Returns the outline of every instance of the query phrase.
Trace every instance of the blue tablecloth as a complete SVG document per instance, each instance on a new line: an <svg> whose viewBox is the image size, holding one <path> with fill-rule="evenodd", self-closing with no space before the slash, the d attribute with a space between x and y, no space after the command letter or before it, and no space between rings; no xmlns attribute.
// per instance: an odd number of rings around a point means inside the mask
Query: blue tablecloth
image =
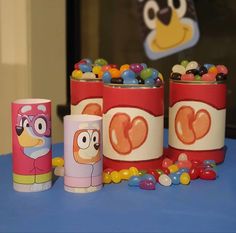
<svg viewBox="0 0 236 233"><path fill-rule="evenodd" d="M48 232L201 232L236 232L236 140L226 139L227 153L226 158L224 163L218 166L219 179L213 181L195 180L188 186L181 185L166 187L158 185L156 191L147 191L136 188L128 187L127 182L123 182L120 184L105 185L101 191L87 194L74 194L63 191L63 178L58 178L51 189L47 191L35 193L23 193L15 192L12 187L11 155L1 156L0 161L0 232ZM63 155L63 144L58 144L53 146L53 156L59 156ZM167 143L167 131L165 131L165 146Z"/></svg>

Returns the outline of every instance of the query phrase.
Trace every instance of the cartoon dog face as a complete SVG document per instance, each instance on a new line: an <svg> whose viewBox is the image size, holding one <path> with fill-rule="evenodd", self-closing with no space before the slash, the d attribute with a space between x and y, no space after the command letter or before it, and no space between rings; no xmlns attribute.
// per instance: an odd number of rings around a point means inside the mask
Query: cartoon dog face
<svg viewBox="0 0 236 233"><path fill-rule="evenodd" d="M82 129L77 131L74 135L73 144L73 154L74 158L77 163L88 164L93 164L97 162L101 159L100 154L99 147L100 149L100 131L95 129Z"/></svg>
<svg viewBox="0 0 236 233"><path fill-rule="evenodd" d="M147 56L151 59L157 59L177 52L192 46L198 41L199 37L199 30L197 25L195 12L193 4L191 0L165 0L167 1L159 0L139 0L140 7L142 11L142 21L145 28L144 34L145 38L144 45Z"/></svg>

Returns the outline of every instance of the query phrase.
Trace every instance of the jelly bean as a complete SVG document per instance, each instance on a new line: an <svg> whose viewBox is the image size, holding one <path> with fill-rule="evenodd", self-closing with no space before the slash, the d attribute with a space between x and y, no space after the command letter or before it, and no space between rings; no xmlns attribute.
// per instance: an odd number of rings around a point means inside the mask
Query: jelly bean
<svg viewBox="0 0 236 233"><path fill-rule="evenodd" d="M174 173L178 171L179 169L177 165L173 164L168 167L168 168L170 172L170 173Z"/></svg>
<svg viewBox="0 0 236 233"><path fill-rule="evenodd" d="M217 176L215 171L212 169L206 169L200 173L199 176L201 179L208 180L215 180Z"/></svg>
<svg viewBox="0 0 236 233"><path fill-rule="evenodd" d="M183 153L180 153L178 157L178 161L184 161L188 160L188 158L187 154Z"/></svg>
<svg viewBox="0 0 236 233"><path fill-rule="evenodd" d="M92 60L88 58L84 58L83 61L85 61L87 64L92 65Z"/></svg>
<svg viewBox="0 0 236 233"><path fill-rule="evenodd" d="M172 72L174 73L185 74L186 70L184 66L177 64L172 67Z"/></svg>
<svg viewBox="0 0 236 233"><path fill-rule="evenodd" d="M204 67L208 68L207 69L208 71L210 67L215 66L212 64L204 64Z"/></svg>
<svg viewBox="0 0 236 233"><path fill-rule="evenodd" d="M191 70L187 70L186 73L187 74L194 74L194 76L198 75L199 73L198 69L189 69Z"/></svg>
<svg viewBox="0 0 236 233"><path fill-rule="evenodd" d="M208 73L208 69L204 66L200 66L199 71L199 75L201 76L207 73Z"/></svg>
<svg viewBox="0 0 236 233"><path fill-rule="evenodd" d="M138 176L131 176L128 182L128 185L132 187L134 186L136 186L134 187L139 186L139 184L141 180L142 179Z"/></svg>
<svg viewBox="0 0 236 233"><path fill-rule="evenodd" d="M226 75L228 74L228 70L226 66L222 65L218 65L216 66L217 70L217 73L222 73Z"/></svg>
<svg viewBox="0 0 236 233"><path fill-rule="evenodd" d="M148 172L145 170L139 170L138 173L139 176L142 176Z"/></svg>
<svg viewBox="0 0 236 233"><path fill-rule="evenodd" d="M110 82L114 84L123 84L123 79L121 78L112 78Z"/></svg>
<svg viewBox="0 0 236 233"><path fill-rule="evenodd" d="M201 76L199 75L195 75L194 78L195 81L201 81Z"/></svg>
<svg viewBox="0 0 236 233"><path fill-rule="evenodd" d="M112 78L119 78L121 76L120 72L121 71L115 68L111 68L109 71L111 75Z"/></svg>
<svg viewBox="0 0 236 233"><path fill-rule="evenodd" d="M139 186L141 189L148 190L155 190L156 189L155 185L152 181L148 180L142 180L141 182L140 180Z"/></svg>
<svg viewBox="0 0 236 233"><path fill-rule="evenodd" d="M177 185L180 183L180 175L176 173L171 173L169 176L172 182L172 184Z"/></svg>
<svg viewBox="0 0 236 233"><path fill-rule="evenodd" d="M156 172L160 175L164 174L164 172L160 169L156 169Z"/></svg>
<svg viewBox="0 0 236 233"><path fill-rule="evenodd" d="M164 174L162 174L161 176L160 174L159 180L158 180L161 185L166 186L170 186L172 184L172 180L171 179L168 175Z"/></svg>
<svg viewBox="0 0 236 233"><path fill-rule="evenodd" d="M216 80L218 81L222 81L227 79L227 75L222 73L218 73L216 76Z"/></svg>
<svg viewBox="0 0 236 233"><path fill-rule="evenodd" d="M94 62L96 65L104 66L108 64L108 63L105 59L101 58L96 59Z"/></svg>
<svg viewBox="0 0 236 233"><path fill-rule="evenodd" d="M64 159L61 157L54 157L52 160L52 166L55 167L63 167L64 165Z"/></svg>
<svg viewBox="0 0 236 233"><path fill-rule="evenodd" d="M102 66L102 68L101 68L103 72L108 71L112 68L111 67L110 65L104 65L106 66Z"/></svg>
<svg viewBox="0 0 236 233"><path fill-rule="evenodd" d="M162 80L163 83L164 81L164 79L162 73L159 72L158 75L158 79L159 77L161 81Z"/></svg>
<svg viewBox="0 0 236 233"><path fill-rule="evenodd" d="M202 164L201 163L201 162L197 160L191 160L192 166L193 167L197 167Z"/></svg>
<svg viewBox="0 0 236 233"><path fill-rule="evenodd" d="M64 175L64 167L55 167L54 171L54 175L57 176L63 177Z"/></svg>
<svg viewBox="0 0 236 233"><path fill-rule="evenodd" d="M167 158L163 159L162 163L162 167L163 167L167 168L173 164L173 161L171 159Z"/></svg>
<svg viewBox="0 0 236 233"><path fill-rule="evenodd" d="M188 185L190 182L190 175L187 173L185 172L181 174L180 177L180 183L184 185Z"/></svg>
<svg viewBox="0 0 236 233"><path fill-rule="evenodd" d="M91 72L92 71L92 67L90 65L86 64L80 64L79 67L80 70L85 73L86 72Z"/></svg>
<svg viewBox="0 0 236 233"><path fill-rule="evenodd" d="M140 74L141 78L144 80L145 80L151 77L153 72L151 68L145 68L147 69L143 69Z"/></svg>
<svg viewBox="0 0 236 233"><path fill-rule="evenodd" d="M156 169L149 169L148 168L147 173L153 176L153 178L154 176L157 183L160 175L161 174L159 174L154 170Z"/></svg>
<svg viewBox="0 0 236 233"><path fill-rule="evenodd" d="M152 78L155 79L157 78L159 73L156 69L152 68L151 68L153 72L152 74Z"/></svg>
<svg viewBox="0 0 236 233"><path fill-rule="evenodd" d="M179 73L171 73L171 74L170 78L174 80L181 80L181 76L183 76Z"/></svg>
<svg viewBox="0 0 236 233"><path fill-rule="evenodd" d="M184 67L186 68L189 62L188 60L183 60L183 62L182 60L180 64Z"/></svg>
<svg viewBox="0 0 236 233"><path fill-rule="evenodd" d="M198 64L196 61L191 61L191 63L190 61L186 67L186 71L194 69L197 69L199 65Z"/></svg>
<svg viewBox="0 0 236 233"><path fill-rule="evenodd" d="M131 167L129 168L130 176L134 176L139 174L139 172L137 168L135 167Z"/></svg>
<svg viewBox="0 0 236 233"><path fill-rule="evenodd" d="M74 69L80 70L79 69L79 65L82 64L86 64L87 62L83 60L80 61L74 65Z"/></svg>
<svg viewBox="0 0 236 233"><path fill-rule="evenodd" d="M146 174L142 176L141 179L142 180L147 180L152 181L155 185L156 181L156 180L154 176L150 174Z"/></svg>
<svg viewBox="0 0 236 233"><path fill-rule="evenodd" d="M111 79L111 75L109 71L105 71L107 72L104 72L102 78L104 83L110 83Z"/></svg>
<svg viewBox="0 0 236 233"><path fill-rule="evenodd" d="M149 78L145 80L145 84L150 85L152 85L156 83L155 78L154 80L151 76L151 78Z"/></svg>
<svg viewBox="0 0 236 233"><path fill-rule="evenodd" d="M130 69L136 73L140 73L143 69L143 66L141 64L135 63L136 64L131 64L130 67Z"/></svg>
<svg viewBox="0 0 236 233"><path fill-rule="evenodd" d="M158 87L162 85L163 83L163 81L158 77L155 82L155 86L159 86Z"/></svg>
<svg viewBox="0 0 236 233"><path fill-rule="evenodd" d="M118 69L118 66L115 64L110 64L108 65L112 68L114 68Z"/></svg>
<svg viewBox="0 0 236 233"><path fill-rule="evenodd" d="M138 84L138 80L136 79L124 79L123 83L126 84Z"/></svg>
<svg viewBox="0 0 236 233"><path fill-rule="evenodd" d="M130 173L128 169L123 169L119 171L119 172L121 179L128 180L130 177Z"/></svg>
<svg viewBox="0 0 236 233"><path fill-rule="evenodd" d="M197 179L199 176L199 172L200 174L199 170L200 169L196 167L192 167L191 169L190 167L189 173L191 181L192 180Z"/></svg>
<svg viewBox="0 0 236 233"><path fill-rule="evenodd" d="M125 81L125 79L129 79L130 80L135 79L136 75L135 74L132 70L125 70L121 75L121 76Z"/></svg>
<svg viewBox="0 0 236 233"><path fill-rule="evenodd" d="M145 68L146 70L147 66L145 63L141 63L141 64L144 70Z"/></svg>
<svg viewBox="0 0 236 233"><path fill-rule="evenodd" d="M112 179L110 174L103 172L103 183L107 184L111 183Z"/></svg>
<svg viewBox="0 0 236 233"><path fill-rule="evenodd" d="M108 168L107 168L102 171L108 174L110 174L113 170L114 172L114 169Z"/></svg>
<svg viewBox="0 0 236 233"><path fill-rule="evenodd" d="M96 77L97 76L93 73L91 72L87 72L82 74L82 79L95 79Z"/></svg>
<svg viewBox="0 0 236 233"><path fill-rule="evenodd" d="M121 74L122 73L126 70L128 70L130 66L128 65L130 64L125 64L121 66L120 69Z"/></svg>
<svg viewBox="0 0 236 233"><path fill-rule="evenodd" d="M214 66L213 66L208 69L208 73L212 73L217 74L217 68Z"/></svg>
<svg viewBox="0 0 236 233"><path fill-rule="evenodd" d="M145 83L143 79L139 76L137 76L136 79L138 80L138 84L144 84Z"/></svg>
<svg viewBox="0 0 236 233"><path fill-rule="evenodd" d="M202 76L202 81L215 81L216 74L212 73L207 73Z"/></svg>
<svg viewBox="0 0 236 233"><path fill-rule="evenodd" d="M161 168L164 173L168 175L169 173L170 175L170 172L168 168L165 168L163 167Z"/></svg>
<svg viewBox="0 0 236 233"><path fill-rule="evenodd" d="M184 74L181 76L181 80L188 81L193 81L194 79L194 75L192 74Z"/></svg>
<svg viewBox="0 0 236 233"><path fill-rule="evenodd" d="M81 72L83 71L78 70L74 70L72 73L72 77L76 79L78 79L82 78L83 73Z"/></svg>
<svg viewBox="0 0 236 233"><path fill-rule="evenodd" d="M119 172L115 171L112 171L110 175L111 176L111 180L115 183L118 183L122 180L121 179Z"/></svg>
<svg viewBox="0 0 236 233"><path fill-rule="evenodd" d="M187 168L180 168L176 173L180 175L183 173L188 173L189 171L189 169Z"/></svg>
<svg viewBox="0 0 236 233"><path fill-rule="evenodd" d="M92 68L92 72L95 74L99 74L99 73L101 70L101 66L95 66Z"/></svg>
<svg viewBox="0 0 236 233"><path fill-rule="evenodd" d="M187 160L183 161L178 161L176 164L178 168L189 168L189 170L192 166L192 165L191 161Z"/></svg>
<svg viewBox="0 0 236 233"><path fill-rule="evenodd" d="M213 166L211 165L215 166L216 164L215 160L204 160L203 163L205 165L210 165Z"/></svg>

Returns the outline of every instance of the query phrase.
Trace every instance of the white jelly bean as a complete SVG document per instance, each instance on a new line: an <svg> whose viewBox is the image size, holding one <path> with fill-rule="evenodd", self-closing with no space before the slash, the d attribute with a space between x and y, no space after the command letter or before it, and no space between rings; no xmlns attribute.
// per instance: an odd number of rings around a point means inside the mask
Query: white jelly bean
<svg viewBox="0 0 236 233"><path fill-rule="evenodd" d="M186 67L186 72L188 70L197 69L199 65L198 64L196 61L191 61L191 63L190 61Z"/></svg>
<svg viewBox="0 0 236 233"><path fill-rule="evenodd" d="M178 160L179 161L184 161L188 160L188 158L187 154L183 153L181 153L180 155L179 153Z"/></svg>
<svg viewBox="0 0 236 233"><path fill-rule="evenodd" d="M172 72L175 73L185 74L186 71L184 66L177 64L172 67Z"/></svg>
<svg viewBox="0 0 236 233"><path fill-rule="evenodd" d="M170 186L172 184L172 180L171 179L168 175L164 174L160 175L160 176L158 180L161 185L166 186Z"/></svg>

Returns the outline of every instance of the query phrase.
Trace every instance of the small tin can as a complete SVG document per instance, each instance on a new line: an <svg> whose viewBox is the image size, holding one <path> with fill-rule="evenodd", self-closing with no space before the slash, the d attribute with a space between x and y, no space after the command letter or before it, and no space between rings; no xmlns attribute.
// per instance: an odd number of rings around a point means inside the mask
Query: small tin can
<svg viewBox="0 0 236 233"><path fill-rule="evenodd" d="M208 81L192 81L170 80L169 119L169 144L167 156L174 160L177 160L180 153L186 153L189 160L197 160L201 161L208 160L214 160L218 163L224 162L224 148L226 109L226 82Z"/></svg>
<svg viewBox="0 0 236 233"><path fill-rule="evenodd" d="M163 102L163 84L159 87L155 86L151 86L126 84L104 84L103 95L103 143L104 167L118 170L134 166L139 169L156 168L160 166L162 160L163 150L163 115L164 111Z"/></svg>
<svg viewBox="0 0 236 233"><path fill-rule="evenodd" d="M65 190L69 192L80 193L84 193L97 191L102 188L102 172L103 168L102 151L101 137L102 133L102 119L100 116L88 115L68 115L64 117L64 186Z"/></svg>
<svg viewBox="0 0 236 233"><path fill-rule="evenodd" d="M13 186L16 191L23 192L33 192L46 190L50 188L52 183L52 161L51 138L51 101L44 99L20 99L12 102L12 137L13 171Z"/></svg>
<svg viewBox="0 0 236 233"><path fill-rule="evenodd" d="M101 79L75 79L71 77L70 81L71 99L71 114L85 114L102 116L102 92L103 84Z"/></svg>

